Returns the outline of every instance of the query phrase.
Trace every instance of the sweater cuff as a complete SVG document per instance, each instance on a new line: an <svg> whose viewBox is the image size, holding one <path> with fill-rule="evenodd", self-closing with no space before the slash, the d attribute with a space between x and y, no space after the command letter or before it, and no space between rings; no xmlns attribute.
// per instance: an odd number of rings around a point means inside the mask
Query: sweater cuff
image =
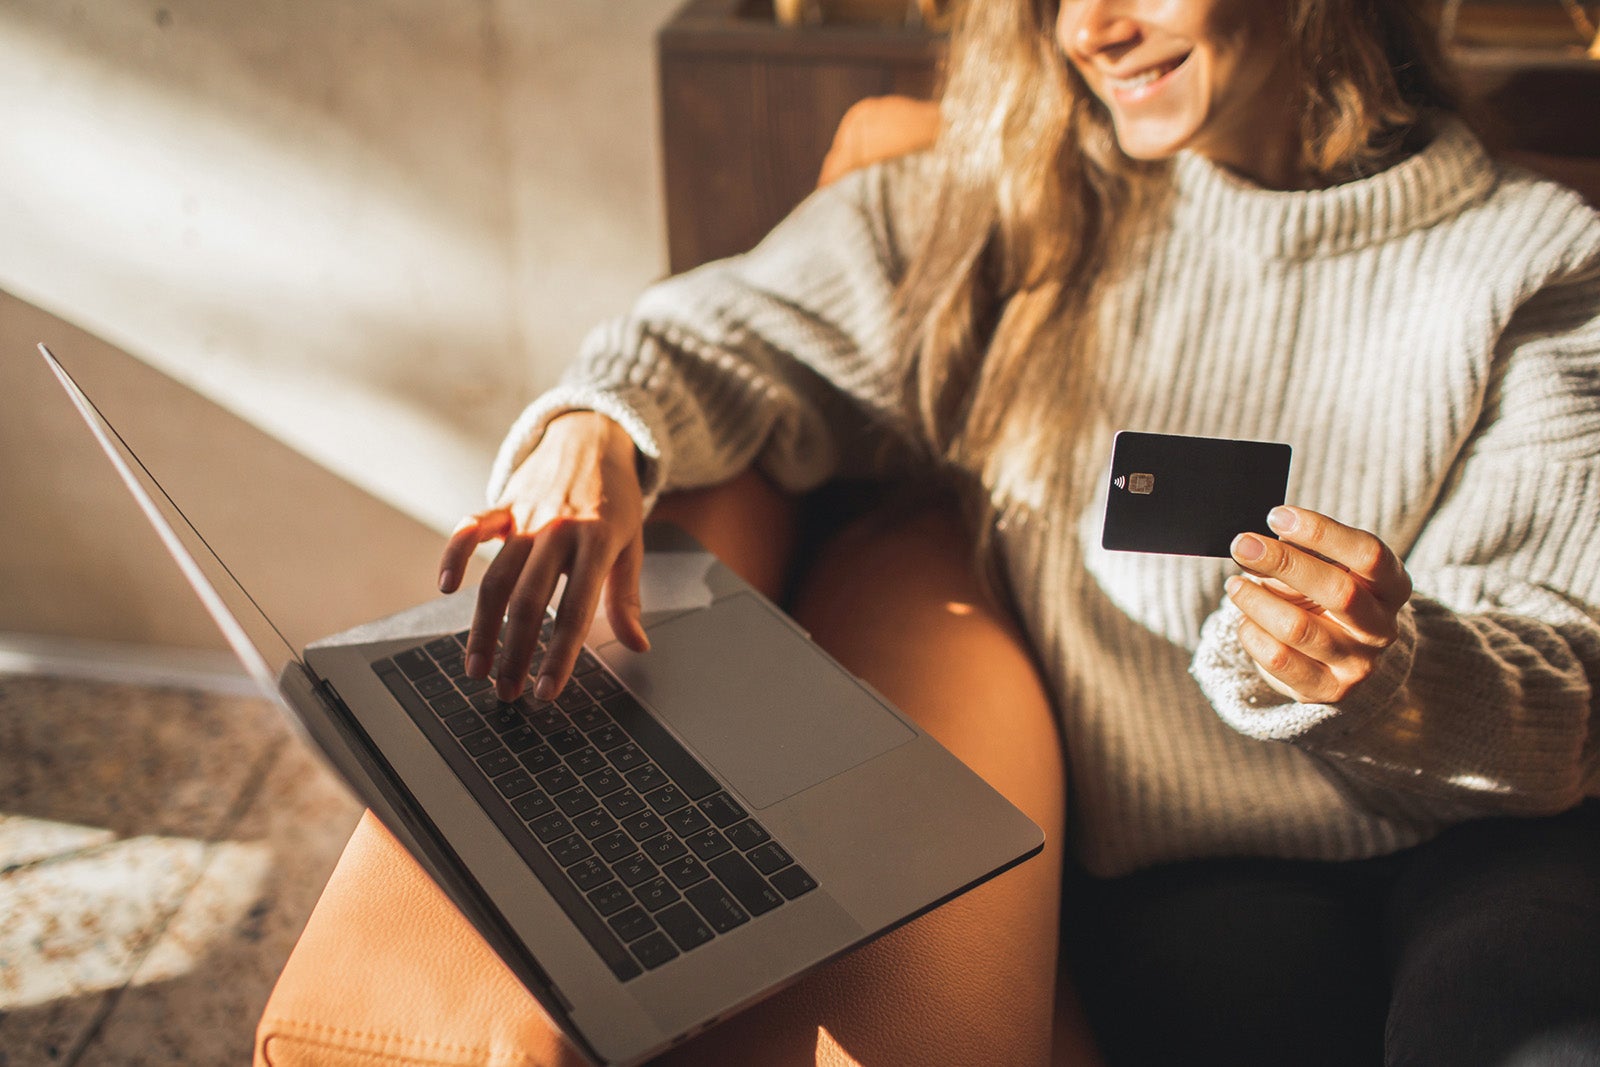
<svg viewBox="0 0 1600 1067"><path fill-rule="evenodd" d="M1255 663L1238 640L1237 632L1244 615L1229 599L1206 620L1189 670L1221 719L1237 732L1259 740L1295 742L1314 736L1320 742L1347 735L1373 719L1386 714L1398 700L1410 676L1416 653L1417 629L1413 608L1408 603L1397 616L1398 637L1378 658L1373 672L1337 704L1298 703L1276 691L1260 676Z"/></svg>
<svg viewBox="0 0 1600 1067"><path fill-rule="evenodd" d="M665 481L668 463L662 444L667 440L660 411L647 393L632 390L598 389L587 386L560 386L541 395L522 412L501 444L491 469L486 494L490 507L495 506L515 470L537 446L551 421L563 414L575 411L593 411L606 416L619 424L633 441L637 451L639 480L646 514L650 512Z"/></svg>

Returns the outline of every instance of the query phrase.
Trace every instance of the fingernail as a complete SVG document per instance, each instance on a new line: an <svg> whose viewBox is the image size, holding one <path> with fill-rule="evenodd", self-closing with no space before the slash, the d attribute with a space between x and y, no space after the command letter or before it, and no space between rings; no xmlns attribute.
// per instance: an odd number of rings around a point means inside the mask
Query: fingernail
<svg viewBox="0 0 1600 1067"><path fill-rule="evenodd" d="M1279 506L1272 509L1267 516L1267 522L1270 528L1276 532L1283 533L1291 531L1295 528L1297 519L1295 513L1287 507Z"/></svg>
<svg viewBox="0 0 1600 1067"><path fill-rule="evenodd" d="M473 653L467 657L465 667L468 677L481 678L487 677L489 669L489 658L482 653Z"/></svg>
<svg viewBox="0 0 1600 1067"><path fill-rule="evenodd" d="M1252 562L1258 560L1264 555L1265 547L1260 538L1249 534L1241 534L1233 541L1232 552L1235 557L1246 562Z"/></svg>
<svg viewBox="0 0 1600 1067"><path fill-rule="evenodd" d="M534 692L535 698L544 701L551 701L559 695L559 689L553 676L543 673L537 680Z"/></svg>
<svg viewBox="0 0 1600 1067"><path fill-rule="evenodd" d="M1225 583L1225 590L1230 597L1236 595L1244 584L1244 580L1238 575L1234 575L1227 579Z"/></svg>
<svg viewBox="0 0 1600 1067"><path fill-rule="evenodd" d="M438 584L440 592L447 593L453 588L455 575L452 570L446 569L441 572Z"/></svg>

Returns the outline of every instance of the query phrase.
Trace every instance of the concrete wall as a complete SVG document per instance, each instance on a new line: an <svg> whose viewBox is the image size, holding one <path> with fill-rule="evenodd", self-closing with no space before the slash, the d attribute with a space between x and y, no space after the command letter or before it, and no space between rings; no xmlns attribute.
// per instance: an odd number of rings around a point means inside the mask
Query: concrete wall
<svg viewBox="0 0 1600 1067"><path fill-rule="evenodd" d="M299 637L427 594L438 532L477 505L492 446L519 407L556 377L587 328L664 270L652 36L679 0L5 0L0 9L0 451L0 630L204 647L214 634L71 416L32 350L49 341L224 533L230 553L284 604ZM336 590L317 589L315 561L346 575ZM280 489L299 513L270 513Z"/></svg>
<svg viewBox="0 0 1600 1067"><path fill-rule="evenodd" d="M594 320L617 311L664 267L652 35L678 0L6 0L0 21L0 287L163 370L412 514L441 527L477 501L484 465L501 429L529 397L551 382Z"/></svg>

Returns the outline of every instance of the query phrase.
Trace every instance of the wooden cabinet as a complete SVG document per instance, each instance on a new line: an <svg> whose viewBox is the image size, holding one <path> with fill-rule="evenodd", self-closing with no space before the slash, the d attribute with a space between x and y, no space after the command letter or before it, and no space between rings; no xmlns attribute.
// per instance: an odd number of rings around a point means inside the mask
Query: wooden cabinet
<svg viewBox="0 0 1600 1067"><path fill-rule="evenodd" d="M662 29L657 37L670 269L676 273L712 259L748 250L813 188L836 125L851 104L867 96L891 94L931 97L943 38L917 29L858 26L781 27L774 24L769 0L690 0Z"/></svg>

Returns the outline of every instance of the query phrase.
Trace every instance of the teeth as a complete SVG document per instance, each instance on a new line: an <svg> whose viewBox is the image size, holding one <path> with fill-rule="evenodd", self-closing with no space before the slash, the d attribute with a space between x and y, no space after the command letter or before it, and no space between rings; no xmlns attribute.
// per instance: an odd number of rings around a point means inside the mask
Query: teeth
<svg viewBox="0 0 1600 1067"><path fill-rule="evenodd" d="M1108 83L1112 89L1120 91L1131 91L1152 83L1166 73L1172 68L1165 66L1151 69L1126 79L1108 78Z"/></svg>

